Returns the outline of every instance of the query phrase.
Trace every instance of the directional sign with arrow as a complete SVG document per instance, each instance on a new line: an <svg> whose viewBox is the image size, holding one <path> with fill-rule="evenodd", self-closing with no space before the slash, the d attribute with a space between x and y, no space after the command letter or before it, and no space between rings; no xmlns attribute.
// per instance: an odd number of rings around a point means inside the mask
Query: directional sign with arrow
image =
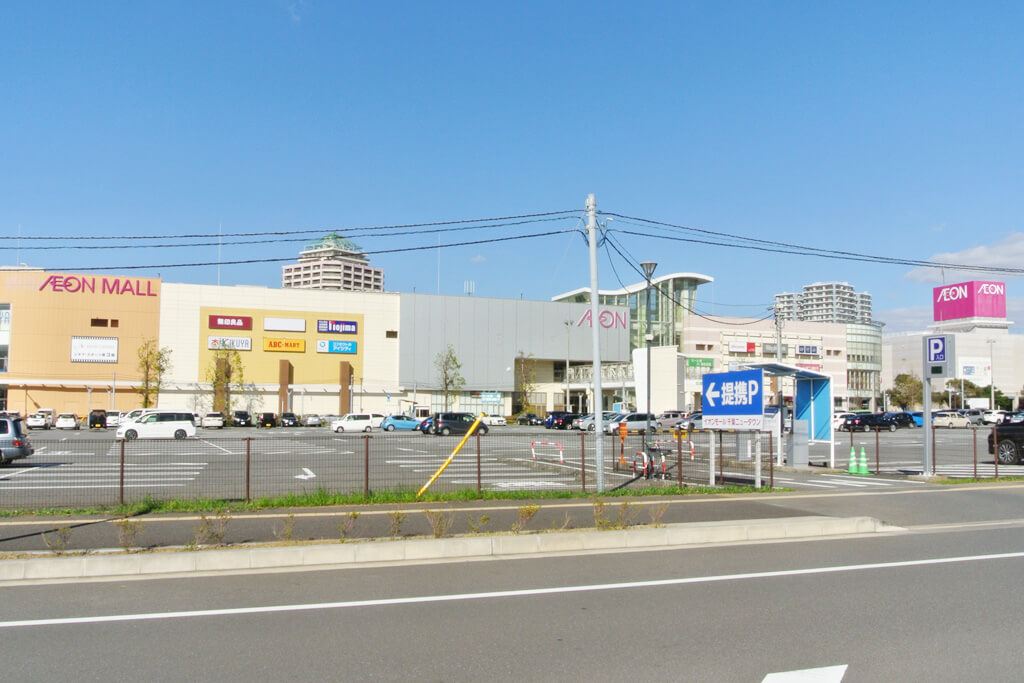
<svg viewBox="0 0 1024 683"><path fill-rule="evenodd" d="M708 373L703 376L703 427L713 429L761 430L763 424L763 372L759 369L721 373Z"/></svg>

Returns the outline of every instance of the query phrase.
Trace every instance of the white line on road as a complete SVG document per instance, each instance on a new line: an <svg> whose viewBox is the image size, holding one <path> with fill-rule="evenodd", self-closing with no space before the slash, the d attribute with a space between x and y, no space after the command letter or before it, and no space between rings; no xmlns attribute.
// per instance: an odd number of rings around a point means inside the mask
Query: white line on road
<svg viewBox="0 0 1024 683"><path fill-rule="evenodd" d="M501 591L364 600L185 611L21 620L0 621L0 628L15 628L56 625L67 625L240 615L403 605L563 594L722 582L871 570L1024 558L1024 551L996 554L934 558L918 560L833 566L786 570L642 581Z"/></svg>
<svg viewBox="0 0 1024 683"><path fill-rule="evenodd" d="M204 439L198 439L206 444L218 449L224 452L224 453L233 454L234 452Z"/></svg>
<svg viewBox="0 0 1024 683"><path fill-rule="evenodd" d="M840 683L844 678L848 665L837 665L835 666L771 673L763 679L762 683Z"/></svg>

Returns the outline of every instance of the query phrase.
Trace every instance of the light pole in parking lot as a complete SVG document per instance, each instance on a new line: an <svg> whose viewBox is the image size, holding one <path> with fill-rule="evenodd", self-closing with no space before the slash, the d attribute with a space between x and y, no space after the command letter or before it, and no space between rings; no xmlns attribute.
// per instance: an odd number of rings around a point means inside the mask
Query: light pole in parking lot
<svg viewBox="0 0 1024 683"><path fill-rule="evenodd" d="M646 278L646 294L645 307L646 329L645 335L646 347L646 407L645 450L649 451L651 426L651 350L653 335L651 331L651 311L650 300L651 278L657 266L657 262L646 261L640 264Z"/></svg>
<svg viewBox="0 0 1024 683"><path fill-rule="evenodd" d="M997 341L994 339L987 339L986 342L990 348L990 410L995 410L996 408L994 397L994 345Z"/></svg>
<svg viewBox="0 0 1024 683"><path fill-rule="evenodd" d="M565 320L564 324L566 328L567 338L567 345L565 371L565 404L564 409L568 412L570 412L570 401L569 378L570 356L571 327L574 321L570 320Z"/></svg>

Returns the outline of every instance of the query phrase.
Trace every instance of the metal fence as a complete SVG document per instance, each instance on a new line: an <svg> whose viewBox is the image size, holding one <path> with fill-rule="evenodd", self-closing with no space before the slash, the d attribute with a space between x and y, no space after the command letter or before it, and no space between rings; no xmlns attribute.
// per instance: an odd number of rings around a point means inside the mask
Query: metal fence
<svg viewBox="0 0 1024 683"><path fill-rule="evenodd" d="M290 433L282 430L270 434L239 430L239 434L176 440L117 441L110 438L59 438L49 433L32 435L36 454L0 469L0 506L11 508L44 508L126 504L145 500L248 500L318 492L368 495L378 491L419 490L443 464L461 439L405 432L362 434ZM590 433L511 429L471 437L429 489L433 493L466 489L481 491L597 491L596 436ZM758 483L758 443L763 469L762 486L771 486L770 458L774 451L769 434L671 433L652 434L652 456L645 467L643 434L602 436L605 489L651 485L753 485Z"/></svg>

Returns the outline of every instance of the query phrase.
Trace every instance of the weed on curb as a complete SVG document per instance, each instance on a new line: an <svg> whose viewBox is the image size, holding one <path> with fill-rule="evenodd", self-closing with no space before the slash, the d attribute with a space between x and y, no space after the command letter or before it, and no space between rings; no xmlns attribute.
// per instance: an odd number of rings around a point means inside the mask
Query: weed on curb
<svg viewBox="0 0 1024 683"><path fill-rule="evenodd" d="M66 551L69 544L72 533L71 527L66 526L55 529L52 536L45 532L41 533L43 541L47 548L56 555L61 555Z"/></svg>
<svg viewBox="0 0 1024 683"><path fill-rule="evenodd" d="M430 526L434 538L443 538L450 530L454 521L454 515L448 512L431 510L424 510L423 514L426 518Z"/></svg>
<svg viewBox="0 0 1024 683"><path fill-rule="evenodd" d="M354 527L356 521L360 515L360 512L354 511L341 516L342 521L337 524L336 528L339 534L339 538L340 542L345 542Z"/></svg>
<svg viewBox="0 0 1024 683"><path fill-rule="evenodd" d="M141 521L127 518L114 521L113 524L118 528L118 543L121 548L129 553L134 546L136 538L142 530L143 525Z"/></svg>
<svg viewBox="0 0 1024 683"><path fill-rule="evenodd" d="M296 522L296 518L294 514L288 514L282 521L280 525L275 524L273 530L274 536L279 540L288 541L292 539L294 529Z"/></svg>
<svg viewBox="0 0 1024 683"><path fill-rule="evenodd" d="M466 514L468 528L472 534L477 534L482 533L487 524L490 520L489 516L485 514L475 517L472 515Z"/></svg>
<svg viewBox="0 0 1024 683"><path fill-rule="evenodd" d="M521 505L517 510L517 521L512 524L511 531L514 534L518 534L524 529L526 525L536 514L541 509L539 504Z"/></svg>
<svg viewBox="0 0 1024 683"><path fill-rule="evenodd" d="M403 525L408 513L401 510L394 510L387 513L389 526L388 535L392 538L396 538L401 535L402 525Z"/></svg>

